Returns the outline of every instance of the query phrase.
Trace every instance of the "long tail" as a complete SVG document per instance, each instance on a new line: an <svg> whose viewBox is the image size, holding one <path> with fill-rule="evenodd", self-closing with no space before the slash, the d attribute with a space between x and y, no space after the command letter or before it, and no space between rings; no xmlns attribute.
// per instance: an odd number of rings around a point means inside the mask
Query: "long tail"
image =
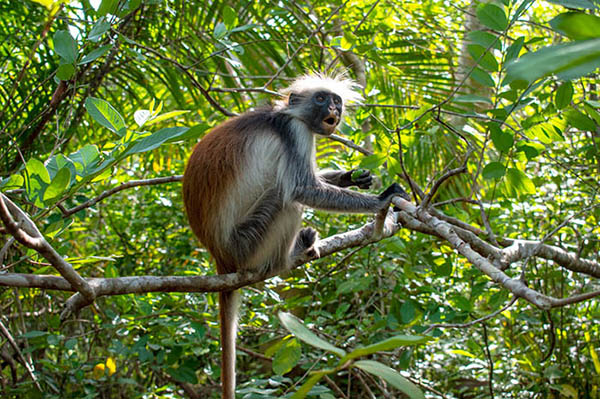
<svg viewBox="0 0 600 399"><path fill-rule="evenodd" d="M240 302L240 295L239 291L219 292L220 312L221 367L222 399L235 399L236 374L235 371L236 349L236 341L238 314Z"/></svg>

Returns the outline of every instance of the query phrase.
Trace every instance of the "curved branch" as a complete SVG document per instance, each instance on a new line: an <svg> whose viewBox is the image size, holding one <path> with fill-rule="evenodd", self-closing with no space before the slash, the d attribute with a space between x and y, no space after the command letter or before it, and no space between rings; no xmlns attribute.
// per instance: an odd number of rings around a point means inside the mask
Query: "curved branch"
<svg viewBox="0 0 600 399"><path fill-rule="evenodd" d="M175 176L170 176L150 179L129 181L105 191L98 196L70 209L66 209L60 205L59 208L65 217L67 217L84 209L92 206L104 199L116 193L129 188L140 186L154 185L180 181L183 179L183 175L173 175Z"/></svg>
<svg viewBox="0 0 600 399"><path fill-rule="evenodd" d="M63 259L45 239L31 220L22 210L0 192L0 218L3 222L8 232L18 241L23 245L36 251L52 264L67 281L80 293L87 303L92 303L96 296L94 291L86 281L76 272L72 266Z"/></svg>

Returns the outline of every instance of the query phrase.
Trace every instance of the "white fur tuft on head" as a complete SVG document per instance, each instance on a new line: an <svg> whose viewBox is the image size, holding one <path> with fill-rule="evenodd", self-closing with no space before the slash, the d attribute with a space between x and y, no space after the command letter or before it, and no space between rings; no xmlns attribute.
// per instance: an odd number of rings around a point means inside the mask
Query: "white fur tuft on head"
<svg viewBox="0 0 600 399"><path fill-rule="evenodd" d="M309 91L313 92L319 90L326 90L335 93L341 97L344 105L351 103L360 103L363 98L359 91L360 87L356 82L351 79L346 78L343 74L329 76L321 73L312 73L303 76L297 79L288 87L280 92L287 97L291 93L295 93L300 94Z"/></svg>

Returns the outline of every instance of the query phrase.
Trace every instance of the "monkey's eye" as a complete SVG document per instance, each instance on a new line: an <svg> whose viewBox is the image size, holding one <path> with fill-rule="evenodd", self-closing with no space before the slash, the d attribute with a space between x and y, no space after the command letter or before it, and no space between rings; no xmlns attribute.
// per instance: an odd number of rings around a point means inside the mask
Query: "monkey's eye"
<svg viewBox="0 0 600 399"><path fill-rule="evenodd" d="M338 97L334 97L334 102L336 105L340 105L342 102L340 98Z"/></svg>
<svg viewBox="0 0 600 399"><path fill-rule="evenodd" d="M320 94L316 96L316 102L319 103L324 103L325 101L325 96L321 94Z"/></svg>

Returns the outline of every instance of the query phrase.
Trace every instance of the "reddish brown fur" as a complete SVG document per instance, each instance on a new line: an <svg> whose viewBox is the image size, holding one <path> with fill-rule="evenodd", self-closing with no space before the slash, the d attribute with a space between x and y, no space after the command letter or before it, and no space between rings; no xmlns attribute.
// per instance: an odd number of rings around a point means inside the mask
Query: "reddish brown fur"
<svg viewBox="0 0 600 399"><path fill-rule="evenodd" d="M202 139L195 147L188 161L183 182L183 193L186 212L193 231L201 243L205 245L215 259L218 273L232 273L236 271L229 258L216 241L216 235L218 228L217 212L226 197L229 190L239 172L238 168L243 155L244 137L228 127L236 120L232 119L220 125Z"/></svg>

